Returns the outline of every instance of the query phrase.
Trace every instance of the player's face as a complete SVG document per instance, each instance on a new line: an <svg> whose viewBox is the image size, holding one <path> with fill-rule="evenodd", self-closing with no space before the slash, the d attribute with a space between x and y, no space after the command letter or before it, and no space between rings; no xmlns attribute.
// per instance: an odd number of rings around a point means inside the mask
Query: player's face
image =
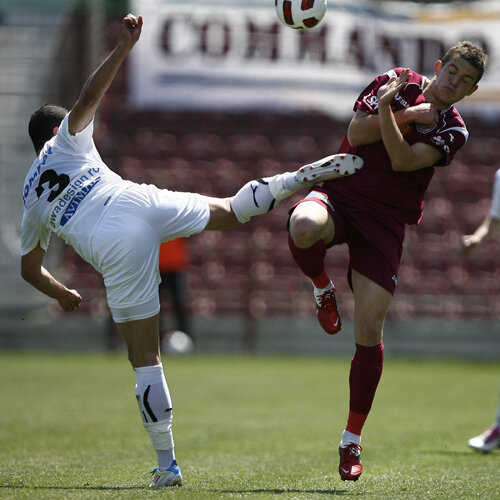
<svg viewBox="0 0 500 500"><path fill-rule="evenodd" d="M433 92L435 100L440 104L439 108L444 109L459 101L465 97L473 93L477 88L476 82L479 76L478 70L460 56L456 56L449 61L443 66L440 60L436 65L436 78L434 84Z"/></svg>

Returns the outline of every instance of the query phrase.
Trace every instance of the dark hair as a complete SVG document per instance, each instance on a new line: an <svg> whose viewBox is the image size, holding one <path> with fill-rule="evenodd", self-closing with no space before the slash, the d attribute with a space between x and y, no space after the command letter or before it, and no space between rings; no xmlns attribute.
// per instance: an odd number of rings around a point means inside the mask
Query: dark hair
<svg viewBox="0 0 500 500"><path fill-rule="evenodd" d="M456 56L461 57L474 67L478 72L478 77L475 83L479 82L482 77L488 62L488 57L480 47L468 41L462 41L449 49L443 57L442 60L443 66Z"/></svg>
<svg viewBox="0 0 500 500"><path fill-rule="evenodd" d="M69 111L65 108L61 106L45 104L33 113L30 119L28 130L31 139L36 152L39 152L43 147L45 143L53 137L53 131L54 127L58 127Z"/></svg>

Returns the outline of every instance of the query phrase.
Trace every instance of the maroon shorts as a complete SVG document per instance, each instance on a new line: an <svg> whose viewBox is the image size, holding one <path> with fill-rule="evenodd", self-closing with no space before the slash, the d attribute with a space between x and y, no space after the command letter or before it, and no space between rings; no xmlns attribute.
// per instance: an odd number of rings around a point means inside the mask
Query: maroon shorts
<svg viewBox="0 0 500 500"><path fill-rule="evenodd" d="M322 187L315 186L305 198L301 200L291 209L290 214L298 204L307 201L313 201L325 207L331 216L335 226L335 237L327 248L347 242L350 259L348 273L348 280L352 290L351 271L353 269L381 286L393 295L397 284L397 275L400 262L405 231L404 223L389 221L373 215L373 211L362 208L350 206L335 202Z"/></svg>

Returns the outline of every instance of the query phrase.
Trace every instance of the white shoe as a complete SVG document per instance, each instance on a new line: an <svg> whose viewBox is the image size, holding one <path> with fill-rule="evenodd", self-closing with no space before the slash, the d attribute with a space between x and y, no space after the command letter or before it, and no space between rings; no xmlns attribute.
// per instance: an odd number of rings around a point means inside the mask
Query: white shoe
<svg viewBox="0 0 500 500"><path fill-rule="evenodd" d="M361 157L346 153L342 153L323 158L313 163L303 166L297 171L296 176L299 182L315 184L321 182L351 175L358 171L363 167L364 161Z"/></svg>
<svg viewBox="0 0 500 500"><path fill-rule="evenodd" d="M152 488L174 486L182 486L182 475L180 469L177 464L176 460L173 460L170 466L165 470L161 470L157 467L150 472L154 476L150 485L148 485Z"/></svg>
<svg viewBox="0 0 500 500"><path fill-rule="evenodd" d="M351 175L361 169L364 163L363 159L357 156L344 153L326 157L313 163L302 166L298 171L293 174L292 173L278 174L272 177L259 180L260 183L268 184L270 193L278 203L292 195L303 187L310 186L324 181L331 180ZM289 176L293 175L293 182L294 184L291 188Z"/></svg>
<svg viewBox="0 0 500 500"><path fill-rule="evenodd" d="M493 426L485 431L480 435L476 436L472 438L468 441L468 445L475 450L480 451L484 453L488 453L497 448L500 448L500 426Z"/></svg>

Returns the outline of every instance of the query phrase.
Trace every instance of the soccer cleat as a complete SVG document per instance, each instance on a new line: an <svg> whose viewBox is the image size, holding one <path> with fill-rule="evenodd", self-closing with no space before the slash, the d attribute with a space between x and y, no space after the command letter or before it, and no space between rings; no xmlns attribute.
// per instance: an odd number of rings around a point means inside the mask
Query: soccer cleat
<svg viewBox="0 0 500 500"><path fill-rule="evenodd" d="M320 324L326 333L334 335L339 332L341 328L341 320L337 305L335 294L336 289L331 281L330 284L326 289L314 289L314 294L317 306L317 317Z"/></svg>
<svg viewBox="0 0 500 500"><path fill-rule="evenodd" d="M500 426L494 426L482 432L482 434L472 438L468 441L468 445L472 448L476 450L484 453L488 453L495 449L500 448Z"/></svg>
<svg viewBox="0 0 500 500"><path fill-rule="evenodd" d="M268 185L269 191L276 202L280 202L294 194L299 189L306 186L311 186L321 182L351 175L362 168L364 162L361 157L345 153L329 156L310 164L305 165L293 174L289 172L262 179L258 179L257 183ZM271 210L274 206L274 200L271 205L267 211ZM255 190L259 187L256 183Z"/></svg>
<svg viewBox="0 0 500 500"><path fill-rule="evenodd" d="M346 480L357 481L362 473L362 465L360 457L360 453L363 449L359 444L351 443L344 447L339 447L340 462L339 465L339 473L342 480Z"/></svg>
<svg viewBox="0 0 500 500"><path fill-rule="evenodd" d="M326 157L315 162L301 167L296 174L297 180L303 183L314 184L321 182L351 175L358 171L363 167L364 161L361 157L346 153L342 153Z"/></svg>
<svg viewBox="0 0 500 500"><path fill-rule="evenodd" d="M161 470L157 467L151 471L153 478L151 483L149 486L152 488L174 486L182 486L182 475L179 467L177 464L176 460L173 460L170 466L165 470Z"/></svg>

